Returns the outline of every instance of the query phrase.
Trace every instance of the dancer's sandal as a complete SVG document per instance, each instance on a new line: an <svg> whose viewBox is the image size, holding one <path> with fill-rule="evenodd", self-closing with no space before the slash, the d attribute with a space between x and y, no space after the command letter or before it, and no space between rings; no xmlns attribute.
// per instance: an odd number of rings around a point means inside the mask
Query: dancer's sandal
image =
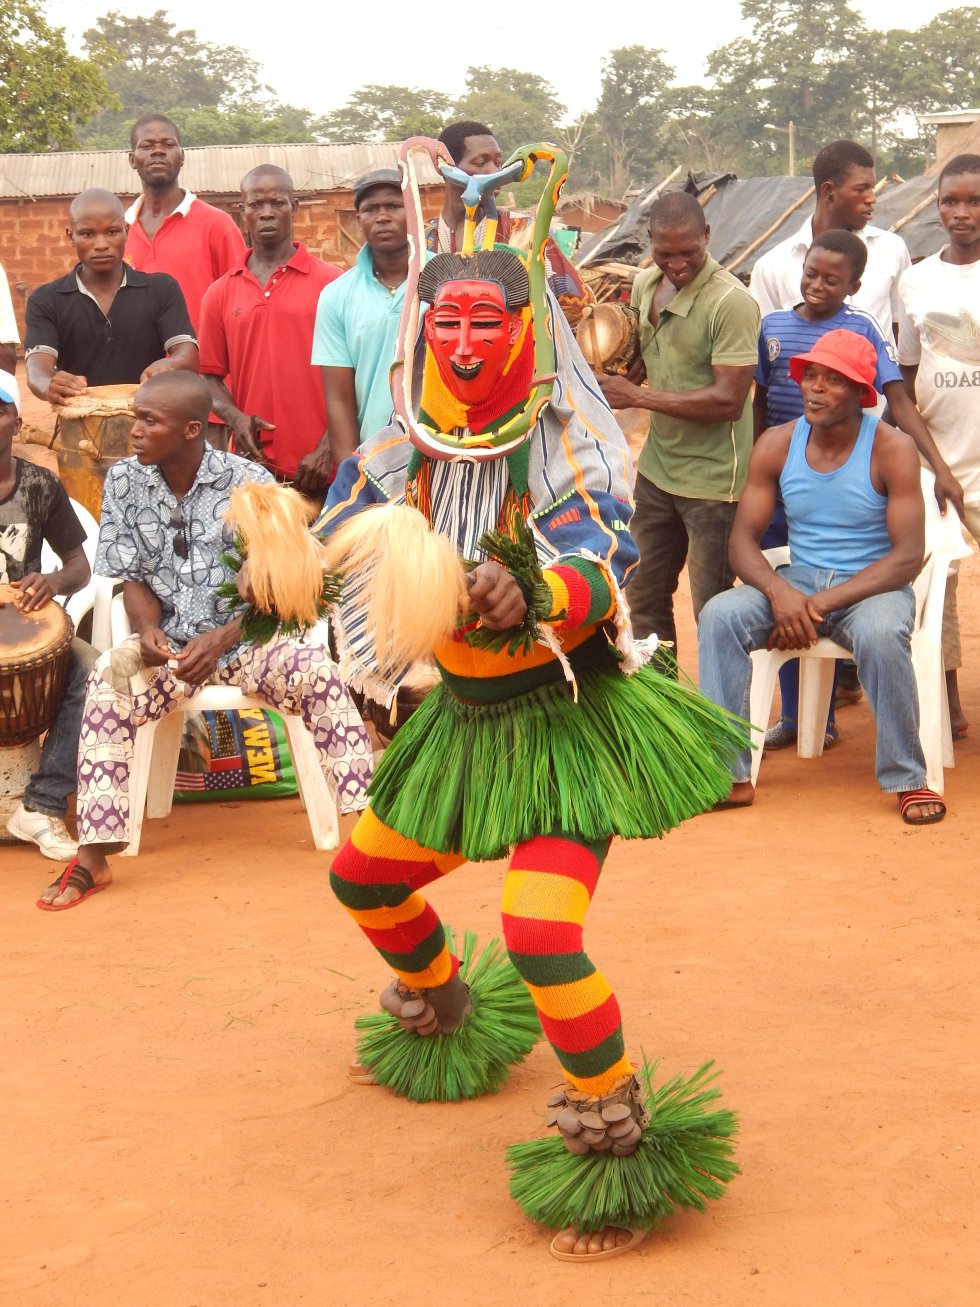
<svg viewBox="0 0 980 1307"><path fill-rule="evenodd" d="M640 1227L616 1227L617 1234L627 1235L626 1241L609 1248L604 1248L598 1251L577 1253L558 1246L560 1240L565 1240L572 1235L577 1243L580 1239L590 1239L589 1235L580 1235L572 1226L556 1234L549 1247L550 1254L557 1259L583 1264L618 1257L630 1251L644 1241L648 1236L648 1232Z"/></svg>
<svg viewBox="0 0 980 1307"><path fill-rule="evenodd" d="M569 1085L549 1099L546 1124L557 1127L566 1150L577 1155L608 1152L616 1156L630 1156L640 1145L643 1129L649 1119L637 1076L632 1075L621 1078L607 1095L588 1095ZM644 1228L610 1226L594 1234L577 1231L574 1226L561 1231L552 1240L549 1250L556 1259L583 1263L609 1259L629 1252L646 1238L648 1233ZM614 1246L576 1253L558 1245L574 1236L573 1243L604 1237L613 1231L617 1240ZM620 1243L620 1235L626 1236Z"/></svg>

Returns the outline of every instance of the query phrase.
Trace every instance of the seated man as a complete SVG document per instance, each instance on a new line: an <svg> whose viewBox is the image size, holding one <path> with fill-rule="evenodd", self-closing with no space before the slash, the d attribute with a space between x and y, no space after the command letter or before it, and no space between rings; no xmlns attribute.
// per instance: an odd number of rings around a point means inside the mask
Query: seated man
<svg viewBox="0 0 980 1307"><path fill-rule="evenodd" d="M71 273L34 290L26 309L25 362L28 385L37 397L58 406L96 386L137 383L162 371L186 369L198 371L198 345L178 283L167 274L143 274L124 264L127 230L121 202L106 190L90 189L77 196L70 205L67 235L79 262Z"/></svg>
<svg viewBox="0 0 980 1307"><path fill-rule="evenodd" d="M91 572L82 547L86 532L74 513L63 485L51 471L12 457L12 442L21 428L19 387L14 375L0 370L0 581L18 589L23 597L18 603L24 612L39 610L57 594L72 594L87 583ZM7 832L18 839L36 844L43 855L61 862L75 855L75 843L64 824L68 797L75 789L77 747L87 675L95 661L95 650L77 638L73 643L61 704L44 740L39 766L27 785L23 800L7 821ZM62 560L61 568L46 574L41 573L41 547L46 540Z"/></svg>
<svg viewBox="0 0 980 1307"><path fill-rule="evenodd" d="M876 348L865 338L842 329L824 335L808 353L791 358L790 371L803 390L803 417L766 430L754 448L730 543L730 564L745 585L710 599L699 618L700 688L704 694L735 713L748 716L752 649L807 649L825 635L851 651L877 722L876 772L883 791L898 794L902 818L913 826L940 821L947 811L941 798L925 787L925 764L918 733L918 701L909 645L916 609L911 583L922 566L924 547L924 513L916 448L910 438L861 409L875 407ZM772 517L778 488L785 506L792 563L774 572L758 544ZM726 806L747 806L754 800L748 749L740 754Z"/></svg>
<svg viewBox="0 0 980 1307"><path fill-rule="evenodd" d="M369 739L325 646L281 637L261 646L242 645L238 620L228 621L215 591L234 575L220 558L233 544L233 529L222 520L233 489L244 482L272 480L265 468L207 446L205 439L211 396L207 383L189 372L168 372L148 380L134 398L133 457L116 463L106 477L96 572L124 580L125 609L135 633L124 645L101 656L88 686L78 751L78 855L37 902L46 911L72 907L112 882L105 855L126 845L128 838L128 785L136 728L170 713L206 683L235 685L282 711L301 714L312 734L324 772L334 784L341 813L363 808L372 757ZM127 675L142 663L146 688L135 691Z"/></svg>

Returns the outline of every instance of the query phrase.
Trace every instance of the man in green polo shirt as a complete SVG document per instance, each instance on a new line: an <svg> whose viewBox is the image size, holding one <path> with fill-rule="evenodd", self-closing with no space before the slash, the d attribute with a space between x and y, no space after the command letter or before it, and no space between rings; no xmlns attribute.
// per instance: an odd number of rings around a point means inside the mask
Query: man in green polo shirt
<svg viewBox="0 0 980 1307"><path fill-rule="evenodd" d="M642 367L630 374L635 380L614 376L601 378L603 393L613 408L637 407L651 411L649 434L637 463L636 510L630 528L640 550L640 563L628 594L634 630L640 637L653 633L676 646L673 598L682 568L687 560L695 618L709 598L733 585L733 575L728 562L728 542L737 502L744 486L752 443L752 412L748 397L757 358L760 321L758 306L741 283L708 254L709 229L697 198L685 193L671 193L656 200L649 215L653 267L636 275L631 304L638 310Z"/></svg>

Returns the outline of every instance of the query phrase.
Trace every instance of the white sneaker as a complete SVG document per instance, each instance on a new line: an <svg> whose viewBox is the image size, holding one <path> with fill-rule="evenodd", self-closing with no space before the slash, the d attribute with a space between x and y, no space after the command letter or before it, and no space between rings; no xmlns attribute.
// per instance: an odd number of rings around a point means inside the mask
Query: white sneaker
<svg viewBox="0 0 980 1307"><path fill-rule="evenodd" d="M63 820L44 813L29 811L21 803L5 824L9 834L20 840L36 844L44 856L52 860L64 862L76 856L77 844L68 831Z"/></svg>

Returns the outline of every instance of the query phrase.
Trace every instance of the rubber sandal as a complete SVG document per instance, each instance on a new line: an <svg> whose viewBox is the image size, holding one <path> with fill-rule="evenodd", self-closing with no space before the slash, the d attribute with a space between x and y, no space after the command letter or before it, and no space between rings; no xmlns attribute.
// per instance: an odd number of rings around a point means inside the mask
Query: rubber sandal
<svg viewBox="0 0 980 1307"><path fill-rule="evenodd" d="M578 1254L566 1252L556 1247L556 1241L566 1231L561 1231L554 1238L549 1246L550 1254L557 1259L583 1264L605 1260L623 1255L632 1250L646 1239L648 1232L642 1228L634 1227L613 1227L629 1229L630 1238L627 1243L592 1254Z"/></svg>
<svg viewBox="0 0 980 1307"><path fill-rule="evenodd" d="M55 904L39 898L35 904L40 910L56 912L75 908L92 895L108 888L112 882L95 883L90 872L80 864L78 859L74 858L67 865L61 876L46 888L57 889L60 895L69 887L83 891L78 898L67 904Z"/></svg>
<svg viewBox="0 0 980 1307"><path fill-rule="evenodd" d="M767 731L765 736L764 749L768 751L774 751L793 746L797 743L797 725L792 719L781 717L774 726Z"/></svg>
<svg viewBox="0 0 980 1307"><path fill-rule="evenodd" d="M934 824L942 821L946 814L946 805L941 796L927 788L921 788L916 790L899 793L899 799L900 811L903 821L907 824L914 826ZM925 816L909 816L909 808L921 803L938 803L942 809L941 813Z"/></svg>
<svg viewBox="0 0 980 1307"><path fill-rule="evenodd" d="M360 1062L355 1061L349 1064L347 1070L347 1078L353 1083L363 1085L376 1085L378 1082L376 1077L372 1070Z"/></svg>

